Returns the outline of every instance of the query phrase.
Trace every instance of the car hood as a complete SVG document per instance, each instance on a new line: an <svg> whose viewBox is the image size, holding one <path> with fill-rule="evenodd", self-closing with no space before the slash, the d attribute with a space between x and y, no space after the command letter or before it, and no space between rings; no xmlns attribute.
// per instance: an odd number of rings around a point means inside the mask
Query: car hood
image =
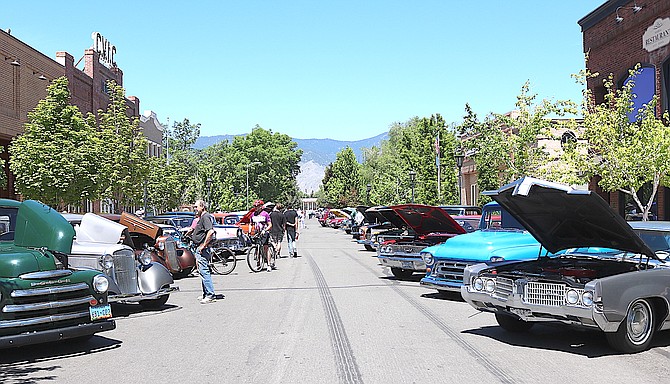
<svg viewBox="0 0 670 384"><path fill-rule="evenodd" d="M380 224L388 222L395 227L400 228L406 227L406 224L395 211L389 207L385 206L376 206L370 208L365 211L364 215L367 222L372 223L376 223Z"/></svg>
<svg viewBox="0 0 670 384"><path fill-rule="evenodd" d="M629 224L619 215L598 195L585 190L579 190L560 184L528 177L524 177L497 190L483 193L495 200L514 217L548 250L553 253L569 248L590 247L609 248L643 254L658 260L654 252L635 234Z"/></svg>
<svg viewBox="0 0 670 384"><path fill-rule="evenodd" d="M529 232L516 230L481 230L470 233L457 236L443 243L426 248L421 252L426 252L430 253L437 259L463 260L488 262L492 256L502 256L507 260L520 260L537 258L540 253L540 244Z"/></svg>
<svg viewBox="0 0 670 384"><path fill-rule="evenodd" d="M466 233L465 229L458 224L449 214L439 207L415 204L405 204L390 207L401 219L419 235L426 235L430 233L438 233L461 234Z"/></svg>

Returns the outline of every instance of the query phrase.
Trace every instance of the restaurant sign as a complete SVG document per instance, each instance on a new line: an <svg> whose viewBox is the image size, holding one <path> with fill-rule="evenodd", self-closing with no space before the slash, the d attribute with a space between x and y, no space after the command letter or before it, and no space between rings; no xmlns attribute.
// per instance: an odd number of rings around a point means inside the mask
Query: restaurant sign
<svg viewBox="0 0 670 384"><path fill-rule="evenodd" d="M666 18L662 19L658 18L646 31L643 36L643 48L649 52L665 46L670 43L670 18Z"/></svg>
<svg viewBox="0 0 670 384"><path fill-rule="evenodd" d="M107 39L98 32L93 32L91 36L93 40L93 49L99 53L99 61L103 64L108 67L116 67L116 63L114 57L116 53L116 46L112 45Z"/></svg>

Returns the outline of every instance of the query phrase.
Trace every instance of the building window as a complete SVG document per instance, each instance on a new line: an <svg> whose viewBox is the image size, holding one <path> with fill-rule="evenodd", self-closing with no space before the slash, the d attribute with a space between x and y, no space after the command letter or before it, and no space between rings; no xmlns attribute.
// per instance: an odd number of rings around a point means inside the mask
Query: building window
<svg viewBox="0 0 670 384"><path fill-rule="evenodd" d="M566 144L573 143L571 144L577 143L577 138L575 134L571 131L565 131L561 136L561 148L564 148Z"/></svg>
<svg viewBox="0 0 670 384"><path fill-rule="evenodd" d="M470 187L470 202L469 204L473 205L477 205L478 201L478 197L477 184L472 184Z"/></svg>
<svg viewBox="0 0 670 384"><path fill-rule="evenodd" d="M670 109L670 56L664 63L662 67L663 73L663 93L664 91L663 98L663 107L666 111Z"/></svg>
<svg viewBox="0 0 670 384"><path fill-rule="evenodd" d="M629 121L633 122L637 120L639 111L641 109L651 101L656 92L655 83L655 67L646 64L645 66L641 67L639 72L632 76L628 76L622 83L624 85L630 81L634 81L632 92L634 96L633 99L633 110L628 115Z"/></svg>

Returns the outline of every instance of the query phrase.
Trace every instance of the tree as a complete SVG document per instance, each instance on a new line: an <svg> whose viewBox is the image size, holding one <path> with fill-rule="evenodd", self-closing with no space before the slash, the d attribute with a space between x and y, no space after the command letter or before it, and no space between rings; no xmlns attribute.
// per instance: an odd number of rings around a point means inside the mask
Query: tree
<svg viewBox="0 0 670 384"><path fill-rule="evenodd" d="M98 110L99 128L99 134L101 146L100 151L102 155L100 161L100 197L111 199L117 212L121 211L124 207L141 202L144 190L144 181L148 178L150 167L147 151L147 142L139 128L139 122L137 118L129 118L124 89L113 81L109 81L108 86L110 101L107 110Z"/></svg>
<svg viewBox="0 0 670 384"><path fill-rule="evenodd" d="M361 198L362 182L360 175L360 165L357 161L353 150L348 146L337 153L335 161L329 165L329 178L323 182L324 197L322 195L322 202L326 205L340 207L359 205L362 200Z"/></svg>
<svg viewBox="0 0 670 384"><path fill-rule="evenodd" d="M579 164L584 168L586 176L600 176L599 185L604 191L620 191L631 197L642 214L642 220L646 221L660 185L670 185L670 129L665 122L670 121L670 117L666 110L659 119L656 115L657 97L653 98L651 102L638 111L637 119L628 119L633 109L633 92L634 80L616 89L611 75L603 81L607 91L604 103L595 105L591 93L586 93L584 108L585 145L575 145L574 152L581 155ZM646 201L642 201L639 193L644 185L650 185L651 191ZM630 72L633 79L639 67L639 65Z"/></svg>
<svg viewBox="0 0 670 384"><path fill-rule="evenodd" d="M37 105L28 115L28 121L24 127L24 133L14 139L9 149L10 156L10 169L14 173L16 190L25 198L39 200L62 211L67 205L81 204L82 199L93 198L97 191L98 142L95 136L94 121L85 119L77 107L69 104L70 98L67 77L55 78L48 87L46 98L39 101Z"/></svg>

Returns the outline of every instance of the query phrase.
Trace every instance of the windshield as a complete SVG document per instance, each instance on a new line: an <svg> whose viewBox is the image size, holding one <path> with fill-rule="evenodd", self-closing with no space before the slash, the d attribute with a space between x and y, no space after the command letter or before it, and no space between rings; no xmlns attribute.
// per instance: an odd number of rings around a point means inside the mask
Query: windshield
<svg viewBox="0 0 670 384"><path fill-rule="evenodd" d="M493 230L512 229L525 230L523 226L513 217L506 211L499 207L495 207L491 208L486 208L481 218L480 229L489 229Z"/></svg>
<svg viewBox="0 0 670 384"><path fill-rule="evenodd" d="M6 207L2 207L0 210L0 241L13 241L14 239L15 230L17 213L18 213L18 208L12 207L13 208Z"/></svg>

